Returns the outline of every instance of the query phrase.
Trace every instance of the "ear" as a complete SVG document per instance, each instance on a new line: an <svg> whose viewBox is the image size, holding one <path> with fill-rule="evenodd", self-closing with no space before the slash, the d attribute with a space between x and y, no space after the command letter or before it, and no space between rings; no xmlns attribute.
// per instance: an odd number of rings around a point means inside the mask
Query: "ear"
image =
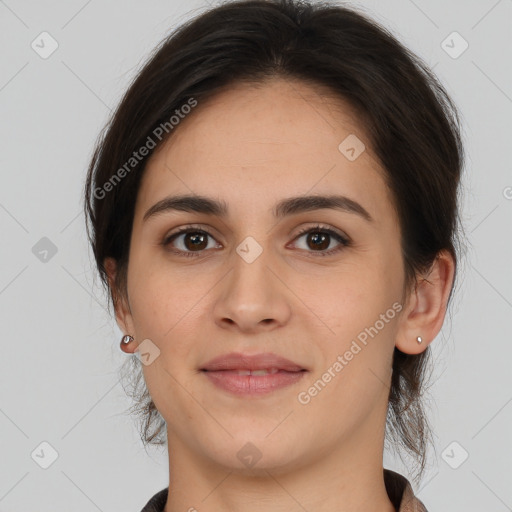
<svg viewBox="0 0 512 512"><path fill-rule="evenodd" d="M429 272L424 278L422 275L408 298L407 304L402 315L401 322L397 334L395 345L401 352L408 354L418 354L424 351L440 331L444 321L448 301L454 277L455 263L452 255L448 251L444 250L439 252ZM418 335L423 339L421 345L417 340Z"/></svg>
<svg viewBox="0 0 512 512"><path fill-rule="evenodd" d="M116 259L108 257L104 261L104 265L107 275L112 299L114 306L117 325L124 334L128 334L135 337L135 332L133 320L129 304L127 298L123 296L117 288L115 282L117 268ZM129 343L121 343L121 349L127 353L134 353L137 349L137 345L135 339Z"/></svg>

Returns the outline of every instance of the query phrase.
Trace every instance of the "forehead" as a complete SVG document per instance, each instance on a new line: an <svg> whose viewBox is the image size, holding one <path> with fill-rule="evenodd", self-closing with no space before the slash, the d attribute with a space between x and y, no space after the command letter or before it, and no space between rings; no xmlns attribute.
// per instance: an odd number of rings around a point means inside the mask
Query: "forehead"
<svg viewBox="0 0 512 512"><path fill-rule="evenodd" d="M171 138L153 154L147 165L139 193L141 202L155 201L171 193L196 193L221 197L229 203L236 202L238 196L246 209L263 205L267 210L266 198L275 202L282 197L310 193L342 193L367 204L372 216L379 218L376 203L391 199L383 179L383 171L373 153L368 139L354 109L326 89L290 80L274 80L258 85L240 84L234 85L195 107L193 111L181 120ZM355 143L356 158L349 159L344 151Z"/></svg>
<svg viewBox="0 0 512 512"><path fill-rule="evenodd" d="M273 79L261 84L237 83L201 103L187 116L180 123L172 137L164 147L164 151L174 147L173 153L177 155L181 150L175 146L186 144L185 151L192 151L200 157L216 148L230 150L224 154L223 163L246 161L254 163L274 159L280 161L291 156L313 153L312 157L318 158L318 151L337 155L340 136L355 133L362 139L367 138L354 109L340 98L334 98L332 93L324 87L316 87L300 82L281 79Z"/></svg>

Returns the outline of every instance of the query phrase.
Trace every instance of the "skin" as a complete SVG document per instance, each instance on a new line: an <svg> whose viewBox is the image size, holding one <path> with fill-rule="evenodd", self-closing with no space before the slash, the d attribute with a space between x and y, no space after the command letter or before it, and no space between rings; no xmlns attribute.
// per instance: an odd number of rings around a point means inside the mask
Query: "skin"
<svg viewBox="0 0 512 512"><path fill-rule="evenodd" d="M405 296L399 225L391 195L384 182L383 171L371 149L367 136L347 104L303 83L275 79L257 87L238 84L200 105L179 124L173 136L150 157L137 198L128 265L127 296L119 296L116 311L119 328L136 339L122 349L132 354L146 338L160 350L159 356L142 370L155 405L166 420L169 452L170 491L165 511L238 511L395 511L384 488L383 451L386 411L394 346L411 355L423 352L442 327L455 266L450 254L441 251L429 275ZM214 387L199 369L211 358L233 351L249 353L274 352L310 369L299 383L258 398L238 398ZM310 194L327 195L336 192L361 203L374 220L370 222L355 213L324 209L300 213L275 220L271 208L283 198ZM350 347L353 340L395 304L403 307L308 404L299 403L298 394L309 389ZM167 211L143 221L144 212L166 196L193 193L226 201L230 214L224 219L203 213ZM353 242L345 248L331 236L320 251L307 233L297 238L300 228L314 228L317 223L340 232ZM163 247L165 237L190 224L210 233L199 254L185 234ZM349 134L355 134L367 147L355 161L349 161L337 148ZM235 250L247 236L252 236L263 251L250 265ZM252 468L243 464L236 454L250 441L262 456ZM115 262L109 259L105 263L113 286ZM172 248L199 255L187 258L170 252ZM317 253L342 248L323 257Z"/></svg>

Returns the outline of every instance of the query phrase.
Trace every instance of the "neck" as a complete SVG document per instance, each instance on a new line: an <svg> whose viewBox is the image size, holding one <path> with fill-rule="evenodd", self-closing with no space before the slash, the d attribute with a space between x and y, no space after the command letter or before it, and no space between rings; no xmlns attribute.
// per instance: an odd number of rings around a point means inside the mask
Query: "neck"
<svg viewBox="0 0 512 512"><path fill-rule="evenodd" d="M386 512L396 512L385 489L382 460L383 437L360 429L352 435L334 451L328 442L324 449L295 460L287 465L263 464L244 470L222 466L189 449L168 431L170 481L166 512L214 512L221 510L227 512L251 512L264 506L266 512L314 511L319 512L346 512L358 510Z"/></svg>

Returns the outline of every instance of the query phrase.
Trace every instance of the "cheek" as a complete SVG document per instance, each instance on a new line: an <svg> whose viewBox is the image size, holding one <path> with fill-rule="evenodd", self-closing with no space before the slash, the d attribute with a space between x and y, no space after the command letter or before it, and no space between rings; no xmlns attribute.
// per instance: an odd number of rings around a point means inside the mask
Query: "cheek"
<svg viewBox="0 0 512 512"><path fill-rule="evenodd" d="M374 324L400 297L402 275L395 268L391 268L385 264L385 257L379 257L374 259L366 259L344 267L342 271L334 272L321 279L315 279L312 285L311 280L305 281L301 295L306 303L328 327L325 331L331 338L341 342L357 335L359 331Z"/></svg>
<svg viewBox="0 0 512 512"><path fill-rule="evenodd" d="M317 402L318 407L327 400L331 407L370 408L387 392L384 383L388 380L391 367L398 315L402 307L400 303L401 275L394 269L386 268L386 258L382 257L363 266L354 267L352 271L337 275L330 281L324 283L323 292L316 295L313 310L320 312L319 316L329 326L328 335L316 340L317 345L322 353L322 364L318 368L314 379L320 379L319 386L328 381L322 399Z"/></svg>
<svg viewBox="0 0 512 512"><path fill-rule="evenodd" d="M128 289L131 307L135 322L137 326L147 331L157 338L161 338L175 326L181 318L190 314L199 301L208 291L210 279L206 279L197 272L192 272L188 269L180 269L179 263L172 264L155 248L151 250L134 251L130 256L130 261L128 277Z"/></svg>
<svg viewBox="0 0 512 512"><path fill-rule="evenodd" d="M395 289L389 287L388 281L379 269L345 276L344 280L332 281L324 287L323 301L318 294L313 310L320 312L319 316L329 328L327 336L319 336L316 326L310 333L321 354L321 360L312 379L312 383L317 382L322 398L316 401L312 409L323 415L326 409L335 408L349 415L357 411L362 415L366 415L387 391L386 385L391 367L398 314L401 309ZM312 389L312 393L318 392Z"/></svg>

